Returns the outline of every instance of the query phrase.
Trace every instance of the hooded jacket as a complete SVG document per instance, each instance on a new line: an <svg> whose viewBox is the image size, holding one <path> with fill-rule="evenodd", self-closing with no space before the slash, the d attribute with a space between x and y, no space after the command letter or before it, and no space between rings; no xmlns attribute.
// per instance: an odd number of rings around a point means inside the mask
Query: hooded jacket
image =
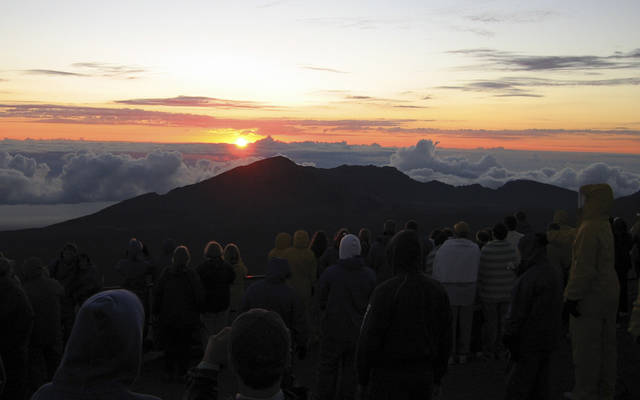
<svg viewBox="0 0 640 400"><path fill-rule="evenodd" d="M291 245L292 239L290 234L285 232L281 232L276 235L275 242L275 247L270 251L268 255L268 259L275 258L284 258L285 252Z"/></svg>
<svg viewBox="0 0 640 400"><path fill-rule="evenodd" d="M34 315L33 310L26 294L18 282L11 274L0 276L0 327L0 355L4 352L10 350L14 350L19 347L28 345L29 337L32 328ZM10 366L6 366L8 370Z"/></svg>
<svg viewBox="0 0 640 400"><path fill-rule="evenodd" d="M230 287L236 277L232 267L220 257L207 259L195 269L199 276L205 295L204 303L201 311L215 313L223 311L228 309L230 305Z"/></svg>
<svg viewBox="0 0 640 400"><path fill-rule="evenodd" d="M175 324L186 325L198 325L200 322L199 313L204 297L204 291L201 280L196 271L189 267L172 265L174 266L166 267L154 288L154 313L158 314L160 325L164 327L171 326Z"/></svg>
<svg viewBox="0 0 640 400"><path fill-rule="evenodd" d="M80 309L60 365L51 382L41 387L33 396L31 400L86 400L92 399L111 400L130 399L151 400L157 397L129 392L129 388L138 376L142 360L142 337L144 318L144 311L141 303L134 294L125 290L113 290L97 294L87 300Z"/></svg>
<svg viewBox="0 0 640 400"><path fill-rule="evenodd" d="M452 306L461 306L472 305L475 300L479 266L480 252L479 248L475 243L470 240L462 238L454 238L446 240L437 252L435 256L433 267L433 278L442 283L449 297L450 302Z"/></svg>
<svg viewBox="0 0 640 400"><path fill-rule="evenodd" d="M290 275L290 270L288 262L284 259L276 258L271 258L268 264L265 279L249 286L244 295L242 306L240 312L244 312L254 308L260 308L273 311L278 313L292 333L293 341L298 345L305 345L307 340L308 331L304 308L301 300L291 287L287 286L286 281Z"/></svg>
<svg viewBox="0 0 640 400"><path fill-rule="evenodd" d="M568 225L569 218L567 212L563 210L559 210L554 213L553 222L559 226L559 230L547 230L547 241L548 239L547 252L548 259L550 264L561 272L570 270L572 258L572 249L576 234L576 229Z"/></svg>
<svg viewBox="0 0 640 400"><path fill-rule="evenodd" d="M375 274L370 268L366 267L363 260L359 255L345 260L339 260L337 265L328 268L321 276L318 287L318 300L320 309L322 313L321 320L321 329L324 334L334 339L356 342L371 294L375 288L376 282Z"/></svg>
<svg viewBox="0 0 640 400"><path fill-rule="evenodd" d="M579 301L578 307L581 314L586 317L615 317L618 304L619 292L619 285L617 276L614 266L614 243L613 236L608 219L613 202L613 193L611 188L608 184L582 185L579 193L585 197L585 202L581 217L582 221L578 229L572 253L572 265L568 282L565 292L565 299Z"/></svg>
<svg viewBox="0 0 640 400"><path fill-rule="evenodd" d="M23 287L28 297L34 312L34 325L29 345L38 346L54 345L61 342L62 338L61 315L61 302L64 295L64 289L59 282L44 275L45 271L40 265L27 263L23 272Z"/></svg>
<svg viewBox="0 0 640 400"><path fill-rule="evenodd" d="M288 285L293 288L306 306L312 294L312 289L317 277L317 261L313 252L308 248L309 242L309 237L306 231L301 230L294 233L293 246L286 250L283 257L288 261L291 271L291 276L288 281Z"/></svg>

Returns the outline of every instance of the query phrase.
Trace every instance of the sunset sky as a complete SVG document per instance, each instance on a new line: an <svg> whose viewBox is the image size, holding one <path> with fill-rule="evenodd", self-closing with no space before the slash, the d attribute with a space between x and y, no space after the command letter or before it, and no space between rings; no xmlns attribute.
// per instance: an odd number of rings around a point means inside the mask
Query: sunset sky
<svg viewBox="0 0 640 400"><path fill-rule="evenodd" d="M253 142L268 136L283 142L317 141L409 146L426 137L448 148L503 147L509 149L578 151L612 153L640 153L640 1L634 0L609 2L599 1L330 1L318 2L285 0L231 1L19 1L4 2L0 8L0 138L81 139L92 141L187 142L235 142L239 136Z"/></svg>

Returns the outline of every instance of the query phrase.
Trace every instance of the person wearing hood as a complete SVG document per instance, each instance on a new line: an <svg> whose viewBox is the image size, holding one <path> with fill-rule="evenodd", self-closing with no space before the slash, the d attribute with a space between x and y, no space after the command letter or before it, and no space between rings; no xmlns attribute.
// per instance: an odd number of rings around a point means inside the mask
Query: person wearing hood
<svg viewBox="0 0 640 400"><path fill-rule="evenodd" d="M394 276L389 258L387 245L396 232L396 222L390 219L385 221L383 228L383 234L377 237L372 245L367 260L367 264L375 271L378 284Z"/></svg>
<svg viewBox="0 0 640 400"><path fill-rule="evenodd" d="M234 243L230 243L225 246L223 253L223 260L231 266L234 273L234 279L230 286L230 306L229 310L230 314L230 322L236 317L241 306L243 297L245 292L245 278L248 273L248 269L242 259L238 246Z"/></svg>
<svg viewBox="0 0 640 400"><path fill-rule="evenodd" d="M291 332L292 338L299 356L303 356L306 350L308 335L308 327L304 308L301 300L295 291L286 284L291 274L287 259L273 258L268 261L265 279L253 284L246 290L240 312L244 312L254 308L260 308L278 313Z"/></svg>
<svg viewBox="0 0 640 400"><path fill-rule="evenodd" d="M193 336L200 326L199 311L204 298L204 292L200 278L197 272L189 266L190 262L190 254L186 246L178 246L174 251L172 266L165 268L154 288L154 303L153 310L157 315L161 346L165 352L165 381L181 380L187 371L190 346Z"/></svg>
<svg viewBox="0 0 640 400"><path fill-rule="evenodd" d="M138 377L142 363L142 338L144 319L144 309L137 296L126 290L111 290L96 294L87 300L80 309L59 367L56 372L51 383L44 384L33 396L31 400L90 400L94 399L109 400L153 400L158 398L149 395L133 393L129 389Z"/></svg>
<svg viewBox="0 0 640 400"><path fill-rule="evenodd" d="M452 333L453 355L457 354L459 362L463 364L467 362L467 357L470 351L473 315L479 266L480 251L476 243L470 240L470 228L466 222L458 222L454 227L455 237L445 241L435 255L433 270L433 278L442 283L448 295L452 311ZM453 358L449 362L454 363Z"/></svg>
<svg viewBox="0 0 640 400"><path fill-rule="evenodd" d="M2 399L23 399L25 394L27 379L28 347L33 325L34 313L28 298L13 271L12 262L0 254L0 356L4 365L6 377L6 382Z"/></svg>
<svg viewBox="0 0 640 400"><path fill-rule="evenodd" d="M561 337L562 315L562 279L561 272L549 262L546 249L547 241L545 234L526 235L520 242L520 251L522 255L522 273L513 287L511 305L507 314L503 341L510 352L510 368L505 399L529 399L544 400L550 398L550 366L552 353L556 350Z"/></svg>
<svg viewBox="0 0 640 400"><path fill-rule="evenodd" d="M23 286L34 311L34 324L29 345L28 393L28 397L45 383L51 381L60 361L62 353L62 330L60 312L61 302L64 295L64 288L56 280L49 278L45 266L39 258L31 257L25 261L22 268Z"/></svg>
<svg viewBox="0 0 640 400"><path fill-rule="evenodd" d="M396 276L377 286L371 296L358 341L356 358L360 392L371 399L430 399L434 393L438 393L441 381L447 370L447 363L451 352L452 324L451 310L447 294L441 284L422 273L420 264L421 248L420 239L415 231L405 230L395 235L390 244L393 264Z"/></svg>
<svg viewBox="0 0 640 400"><path fill-rule="evenodd" d="M317 260L321 260L320 259L326 250L328 246L328 239L325 231L320 230L315 232L312 237L309 247L312 251Z"/></svg>
<svg viewBox="0 0 640 400"><path fill-rule="evenodd" d="M281 232L276 235L275 242L275 247L270 251L268 255L268 259L275 258L283 258L286 250L290 247L292 242L292 238L290 234L285 232Z"/></svg>
<svg viewBox="0 0 640 400"><path fill-rule="evenodd" d="M61 304L61 316L63 331L63 343L65 343L69 336L74 322L76 308L80 306L78 293L84 293L85 289L79 286L77 282L81 281L81 275L85 274L93 271L81 270L79 265L78 250L77 246L73 243L68 242L64 245L58 259L57 259L48 266L50 277L58 281L63 287L66 292Z"/></svg>
<svg viewBox="0 0 640 400"><path fill-rule="evenodd" d="M215 241L209 241L205 247L204 252L204 260L196 269L204 288L205 298L201 310L200 319L203 325L202 340L204 346L210 336L215 334L228 325L229 321L230 295L230 288L235 279L235 274L232 266L223 259L223 250L221 245Z"/></svg>
<svg viewBox="0 0 640 400"><path fill-rule="evenodd" d="M374 272L365 265L361 255L361 247L358 237L351 233L342 238L339 250L339 260L337 264L328 268L321 276L318 287L318 302L321 313L321 330L320 359L318 369L318 395L320 400L333 400L337 392L342 399L354 399L357 385L355 363L356 346L360 330L370 296L375 287L376 280ZM336 386L339 381L340 387Z"/></svg>
<svg viewBox="0 0 640 400"><path fill-rule="evenodd" d="M551 265L558 269L563 277L563 285L566 285L572 260L572 249L576 234L576 229L569 225L569 218L568 213L564 210L557 210L554 214L553 221L546 233L547 237L548 245L546 246L548 259Z"/></svg>
<svg viewBox="0 0 640 400"><path fill-rule="evenodd" d="M517 223L516 231L523 235L527 235L535 233L532 227L529 223L527 219L526 213L523 211L519 211L513 216L515 216Z"/></svg>
<svg viewBox="0 0 640 400"><path fill-rule="evenodd" d="M146 260L143 254L143 246L141 242L135 238L131 238L128 243L126 254L126 258L119 260L114 268L120 273L123 278L122 287L135 293L145 307L145 312L148 311L149 296L148 283L155 281L156 275L156 271L153 265Z"/></svg>
<svg viewBox="0 0 640 400"><path fill-rule="evenodd" d="M608 219L613 203L613 191L608 184L583 185L579 190L580 202L583 206L580 211L580 222L572 252L572 264L568 283L564 293L565 306L571 315L570 326L575 372L575 384L572 394L572 399L613 399L615 392L617 357L616 334L616 314L618 305L619 285L614 265L614 239Z"/></svg>
<svg viewBox="0 0 640 400"><path fill-rule="evenodd" d="M295 231L293 242L293 246L286 250L283 258L287 259L291 270L291 276L288 283L294 290L302 300L305 308L307 309L313 292L313 288L316 281L317 273L317 262L313 252L309 248L309 237L306 231L302 230Z"/></svg>
<svg viewBox="0 0 640 400"><path fill-rule="evenodd" d="M340 228L334 236L332 246L327 247L321 257L318 261L317 276L320 277L325 270L329 267L336 264L339 258L339 248L340 242L345 235L349 234L349 230L346 228Z"/></svg>

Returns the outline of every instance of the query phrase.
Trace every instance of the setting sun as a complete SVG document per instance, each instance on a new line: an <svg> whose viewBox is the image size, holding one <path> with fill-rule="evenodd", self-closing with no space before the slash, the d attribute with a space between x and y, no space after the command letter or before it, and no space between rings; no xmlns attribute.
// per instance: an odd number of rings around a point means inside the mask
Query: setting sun
<svg viewBox="0 0 640 400"><path fill-rule="evenodd" d="M236 146L240 147L242 148L247 146L248 142L245 138L240 137L238 138L237 138L235 142Z"/></svg>

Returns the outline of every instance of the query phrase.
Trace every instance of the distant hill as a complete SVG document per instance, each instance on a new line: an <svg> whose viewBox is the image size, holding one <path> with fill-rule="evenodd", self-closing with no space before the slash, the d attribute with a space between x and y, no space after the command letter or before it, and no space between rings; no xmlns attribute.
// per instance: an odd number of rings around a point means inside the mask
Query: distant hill
<svg viewBox="0 0 640 400"><path fill-rule="evenodd" d="M238 244L251 273L259 273L264 270L267 252L272 248L276 232L305 229L312 235L315 230L325 230L331 237L338 228L345 226L355 233L362 227L370 228L374 235L379 234L384 220L391 217L403 225L408 219L416 219L424 233L441 226L450 226L461 219L469 222L473 230L490 225L519 210L526 211L535 229L543 230L550 221L555 209L564 208L574 217L577 198L576 192L532 181L512 181L495 190L476 185L457 187L434 181L425 183L418 182L392 167L348 166L326 169L298 165L284 157L274 157L240 167L199 183L175 189L164 195L147 194L123 201L94 214L39 229L0 232L0 250L18 260L33 255L52 260L66 241L76 242L82 251L87 252L103 270L107 282L112 283L118 279L110 267L124 254L128 237L138 237L156 254L164 238L170 237L190 247L194 263L200 261L203 247L208 240L216 240L224 244L234 242ZM639 194L616 200L616 212L629 218L639 207Z"/></svg>

